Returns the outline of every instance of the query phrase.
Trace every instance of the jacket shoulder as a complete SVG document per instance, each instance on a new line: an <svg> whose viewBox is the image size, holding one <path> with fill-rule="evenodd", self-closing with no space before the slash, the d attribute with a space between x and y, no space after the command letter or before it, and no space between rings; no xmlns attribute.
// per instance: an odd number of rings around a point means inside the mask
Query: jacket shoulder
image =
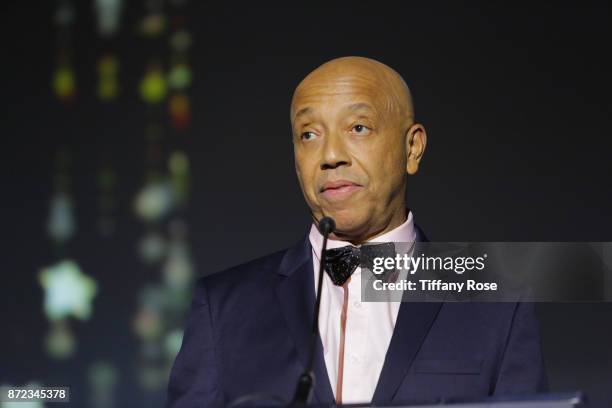
<svg viewBox="0 0 612 408"><path fill-rule="evenodd" d="M265 287L269 287L274 279L284 257L288 249L278 251L214 273L198 278L195 287L194 300L202 302L205 298L211 300L215 298L228 296L229 295L243 294L247 291L251 293Z"/></svg>

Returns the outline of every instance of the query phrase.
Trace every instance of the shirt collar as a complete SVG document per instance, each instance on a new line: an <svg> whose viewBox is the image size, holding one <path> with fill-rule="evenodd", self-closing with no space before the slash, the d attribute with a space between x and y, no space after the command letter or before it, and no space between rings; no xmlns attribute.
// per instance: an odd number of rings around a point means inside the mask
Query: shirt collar
<svg viewBox="0 0 612 408"><path fill-rule="evenodd" d="M403 224L367 242L412 242L416 241L416 233L414 225L412 212L408 211L407 219ZM323 236L318 230L315 224L313 223L310 230L309 236L309 240L317 257L318 257L321 251L323 240ZM327 245L327 249L337 248L353 244L347 241L329 239Z"/></svg>

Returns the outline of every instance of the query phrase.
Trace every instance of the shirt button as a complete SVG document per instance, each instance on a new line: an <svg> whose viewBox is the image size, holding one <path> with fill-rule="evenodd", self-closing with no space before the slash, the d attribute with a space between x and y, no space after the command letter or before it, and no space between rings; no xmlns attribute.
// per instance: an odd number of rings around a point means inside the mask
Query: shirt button
<svg viewBox="0 0 612 408"><path fill-rule="evenodd" d="M356 301L353 302L353 306L356 308L361 308L361 302L356 300Z"/></svg>
<svg viewBox="0 0 612 408"><path fill-rule="evenodd" d="M351 357L351 362L355 364L359 364L360 363L360 359L357 356L353 355Z"/></svg>

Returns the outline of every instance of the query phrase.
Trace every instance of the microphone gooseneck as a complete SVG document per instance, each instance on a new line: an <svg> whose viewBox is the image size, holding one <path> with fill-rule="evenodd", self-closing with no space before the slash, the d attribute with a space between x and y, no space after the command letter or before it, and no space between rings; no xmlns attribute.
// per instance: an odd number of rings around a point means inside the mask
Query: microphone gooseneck
<svg viewBox="0 0 612 408"><path fill-rule="evenodd" d="M325 253L329 234L335 230L335 223L333 219L329 217L324 217L319 222L319 230L323 236L323 242L321 250L317 288L311 336L311 341L306 368L304 372L299 379L291 406L307 405L310 401L315 380L314 374L312 370L314 363L314 356L319 335L319 327L318 322L321 298L323 277L325 269Z"/></svg>

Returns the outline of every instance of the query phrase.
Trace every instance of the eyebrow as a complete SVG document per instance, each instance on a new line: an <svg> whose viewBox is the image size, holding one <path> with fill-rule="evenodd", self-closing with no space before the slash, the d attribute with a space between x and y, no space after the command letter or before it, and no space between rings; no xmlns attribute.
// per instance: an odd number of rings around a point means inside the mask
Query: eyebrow
<svg viewBox="0 0 612 408"><path fill-rule="evenodd" d="M375 109L369 104L362 102L358 103L355 103L348 106L345 109L353 112L361 110L367 110L375 113ZM295 121L302 116L309 114L313 112L313 107L306 107L301 109L296 113L294 117L294 121Z"/></svg>
<svg viewBox="0 0 612 408"><path fill-rule="evenodd" d="M349 105L346 109L355 112L353 111L364 110L368 110L374 112L375 112L374 108L370 105L362 102L363 103L357 103Z"/></svg>
<svg viewBox="0 0 612 408"><path fill-rule="evenodd" d="M310 107L306 107L301 109L300 109L295 115L293 119L294 121L294 122L300 117L307 114L311 113L314 110Z"/></svg>

